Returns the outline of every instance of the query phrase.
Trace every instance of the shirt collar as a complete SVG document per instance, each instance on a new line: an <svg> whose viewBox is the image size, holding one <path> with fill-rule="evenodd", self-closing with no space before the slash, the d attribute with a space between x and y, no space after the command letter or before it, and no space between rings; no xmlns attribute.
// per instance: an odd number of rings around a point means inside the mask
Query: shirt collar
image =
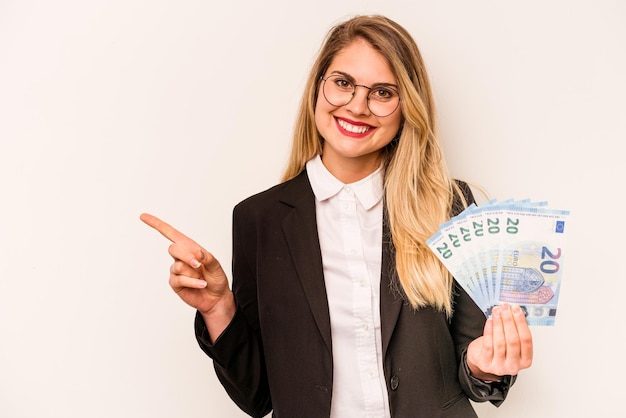
<svg viewBox="0 0 626 418"><path fill-rule="evenodd" d="M375 171L366 177L356 182L348 184L344 184L331 174L322 162L320 155L317 155L307 162L306 167L307 173L316 199L321 202L334 196L346 187L351 188L364 209L369 210L379 202L383 196L383 170L382 165Z"/></svg>

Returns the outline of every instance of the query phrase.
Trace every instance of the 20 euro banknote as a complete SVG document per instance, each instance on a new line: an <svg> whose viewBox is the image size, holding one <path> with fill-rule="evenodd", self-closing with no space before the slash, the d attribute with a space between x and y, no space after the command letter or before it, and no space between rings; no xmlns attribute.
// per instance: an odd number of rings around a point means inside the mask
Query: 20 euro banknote
<svg viewBox="0 0 626 418"><path fill-rule="evenodd" d="M547 202L533 202L528 199L517 201L511 199L503 202L491 201L480 207L473 205L446 223L427 241L428 245L459 283L486 315L490 315L492 307L505 302L520 305L525 312L529 325L554 325L563 270L567 252L566 246L568 211L548 209Z"/></svg>

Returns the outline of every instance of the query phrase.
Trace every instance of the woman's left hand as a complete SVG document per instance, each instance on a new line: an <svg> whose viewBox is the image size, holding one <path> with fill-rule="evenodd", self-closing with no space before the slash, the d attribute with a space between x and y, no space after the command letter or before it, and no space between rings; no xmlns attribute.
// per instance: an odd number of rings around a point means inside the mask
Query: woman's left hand
<svg viewBox="0 0 626 418"><path fill-rule="evenodd" d="M467 353L467 363L473 377L486 381L498 381L505 375L517 375L520 370L530 367L532 363L533 353L533 347L532 336L523 311L518 305L510 306L506 303L493 308L491 317L486 322L483 335L470 343Z"/></svg>

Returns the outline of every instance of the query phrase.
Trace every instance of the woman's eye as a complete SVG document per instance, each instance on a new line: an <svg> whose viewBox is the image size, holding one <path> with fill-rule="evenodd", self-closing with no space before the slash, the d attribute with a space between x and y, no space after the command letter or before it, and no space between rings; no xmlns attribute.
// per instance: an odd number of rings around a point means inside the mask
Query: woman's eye
<svg viewBox="0 0 626 418"><path fill-rule="evenodd" d="M371 95L373 99L380 100L386 100L391 99L395 95L393 91L389 89L381 88L376 88L375 90L373 89Z"/></svg>
<svg viewBox="0 0 626 418"><path fill-rule="evenodd" d="M343 89L349 90L353 88L353 86L351 82L345 79L337 79L335 82L337 86Z"/></svg>

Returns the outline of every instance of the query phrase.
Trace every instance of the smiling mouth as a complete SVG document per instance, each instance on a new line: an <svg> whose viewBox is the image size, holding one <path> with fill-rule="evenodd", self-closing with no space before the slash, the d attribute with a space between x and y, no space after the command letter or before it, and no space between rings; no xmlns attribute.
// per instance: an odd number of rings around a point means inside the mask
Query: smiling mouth
<svg viewBox="0 0 626 418"><path fill-rule="evenodd" d="M372 127L368 125L354 125L349 123L342 119L337 119L337 121L340 127L346 131L355 134L363 134L367 132L372 129Z"/></svg>

